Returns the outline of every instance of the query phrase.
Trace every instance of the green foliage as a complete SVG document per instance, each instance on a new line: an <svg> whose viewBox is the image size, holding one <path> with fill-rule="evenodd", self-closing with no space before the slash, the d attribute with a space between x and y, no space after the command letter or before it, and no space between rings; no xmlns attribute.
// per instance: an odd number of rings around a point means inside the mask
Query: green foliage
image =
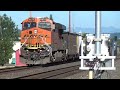
<svg viewBox="0 0 120 90"><path fill-rule="evenodd" d="M87 33L82 33L83 42L85 43L87 39L86 34Z"/></svg>
<svg viewBox="0 0 120 90"><path fill-rule="evenodd" d="M0 64L3 65L8 62L11 57L12 57L13 49L14 48L12 48L14 44L13 44L16 39L17 41L18 37L18 28L12 20L10 16L10 18L5 14L2 16L0 16Z"/></svg>
<svg viewBox="0 0 120 90"><path fill-rule="evenodd" d="M120 39L117 40L117 45L119 45L120 47Z"/></svg>
<svg viewBox="0 0 120 90"><path fill-rule="evenodd" d="M86 37L86 33L82 33L82 37L85 38Z"/></svg>
<svg viewBox="0 0 120 90"><path fill-rule="evenodd" d="M114 36L114 40L117 41L117 36Z"/></svg>

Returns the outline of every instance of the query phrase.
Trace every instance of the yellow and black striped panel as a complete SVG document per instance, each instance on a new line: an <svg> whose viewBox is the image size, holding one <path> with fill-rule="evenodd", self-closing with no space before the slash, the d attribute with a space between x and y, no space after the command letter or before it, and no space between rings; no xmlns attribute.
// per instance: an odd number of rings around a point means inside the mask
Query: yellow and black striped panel
<svg viewBox="0 0 120 90"><path fill-rule="evenodd" d="M36 44L37 45L26 44L27 49L33 49L44 48L45 46L46 45L42 45ZM50 45L52 44L47 44ZM21 45L22 45L22 44L21 43Z"/></svg>

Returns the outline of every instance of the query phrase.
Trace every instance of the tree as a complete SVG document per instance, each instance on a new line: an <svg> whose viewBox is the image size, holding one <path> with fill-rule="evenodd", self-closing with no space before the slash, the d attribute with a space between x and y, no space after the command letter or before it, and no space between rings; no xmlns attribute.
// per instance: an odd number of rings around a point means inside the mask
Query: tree
<svg viewBox="0 0 120 90"><path fill-rule="evenodd" d="M86 37L86 33L82 33L82 37L85 38Z"/></svg>
<svg viewBox="0 0 120 90"><path fill-rule="evenodd" d="M19 31L18 26L15 27L15 33L14 31L15 37L15 41L19 41L20 33L20 29Z"/></svg>
<svg viewBox="0 0 120 90"><path fill-rule="evenodd" d="M82 33L83 42L85 43L87 39L86 34L87 33Z"/></svg>
<svg viewBox="0 0 120 90"><path fill-rule="evenodd" d="M120 39L117 40L117 45L119 45L120 47Z"/></svg>
<svg viewBox="0 0 120 90"><path fill-rule="evenodd" d="M5 14L2 16L0 16L0 33L1 31L0 36L0 64L3 65L8 62L10 61L8 60L12 57L13 49L14 48L12 48L14 44L15 39L16 41L18 28L12 20L10 16L10 18Z"/></svg>

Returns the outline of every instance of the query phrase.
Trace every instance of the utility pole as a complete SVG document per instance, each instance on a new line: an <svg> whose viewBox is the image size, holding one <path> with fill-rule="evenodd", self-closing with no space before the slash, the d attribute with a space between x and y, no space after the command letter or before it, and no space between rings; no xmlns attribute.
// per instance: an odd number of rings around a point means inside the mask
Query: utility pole
<svg viewBox="0 0 120 90"><path fill-rule="evenodd" d="M30 10L30 17L32 17L32 12Z"/></svg>
<svg viewBox="0 0 120 90"><path fill-rule="evenodd" d="M74 23L73 25L73 34L74 32Z"/></svg>
<svg viewBox="0 0 120 90"><path fill-rule="evenodd" d="M69 31L71 34L71 11L69 11Z"/></svg>
<svg viewBox="0 0 120 90"><path fill-rule="evenodd" d="M101 37L101 11L95 11L95 37L96 39L100 39ZM101 54L101 42L97 41L95 44L96 50L95 48L95 52L97 55Z"/></svg>

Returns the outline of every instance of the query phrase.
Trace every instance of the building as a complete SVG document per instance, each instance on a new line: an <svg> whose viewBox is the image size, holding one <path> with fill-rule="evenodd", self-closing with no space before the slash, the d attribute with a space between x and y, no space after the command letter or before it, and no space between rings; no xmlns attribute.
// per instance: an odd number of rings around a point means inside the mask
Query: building
<svg viewBox="0 0 120 90"><path fill-rule="evenodd" d="M13 48L14 52L13 51L12 57L13 58L9 59L9 64L15 64L16 60L16 50L20 49L21 45L20 41L15 41L14 44Z"/></svg>

